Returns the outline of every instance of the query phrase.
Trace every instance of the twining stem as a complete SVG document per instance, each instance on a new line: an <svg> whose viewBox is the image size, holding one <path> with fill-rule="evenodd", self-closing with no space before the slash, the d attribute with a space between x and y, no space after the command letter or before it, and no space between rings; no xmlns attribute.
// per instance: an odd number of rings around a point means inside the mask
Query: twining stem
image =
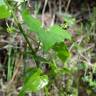
<svg viewBox="0 0 96 96"><path fill-rule="evenodd" d="M12 15L16 24L20 31L20 32L24 37L26 41L29 46L29 47L31 50L32 55L35 61L36 65L38 65L38 60L35 58L37 57L35 52L33 48L32 49L32 45L29 40L26 34L23 29L16 16L15 17L15 13L13 9L8 2L8 0L6 0L6 2L8 6L11 10Z"/></svg>
<svg viewBox="0 0 96 96"><path fill-rule="evenodd" d="M35 52L33 48L32 49L32 45L29 40L23 29L21 25L18 21L16 17L15 18L14 14L13 12L13 16L16 23L21 33L24 37L26 41L29 46L29 47L31 50L31 52L36 64L38 67L38 60L34 58L36 58L37 57Z"/></svg>

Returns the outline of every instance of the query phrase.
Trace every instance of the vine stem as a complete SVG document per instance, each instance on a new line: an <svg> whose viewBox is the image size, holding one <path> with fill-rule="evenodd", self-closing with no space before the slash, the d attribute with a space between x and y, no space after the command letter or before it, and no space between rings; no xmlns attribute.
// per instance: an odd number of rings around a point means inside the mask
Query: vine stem
<svg viewBox="0 0 96 96"><path fill-rule="evenodd" d="M32 49L32 45L29 40L27 36L26 35L26 34L18 20L16 16L15 17L15 12L14 11L8 2L8 0L6 0L7 5L11 10L12 15L16 24L19 29L21 34L22 34L26 41L29 46L29 47L31 50L31 52L36 64L38 67L38 60L35 58L37 57L35 52L33 48Z"/></svg>

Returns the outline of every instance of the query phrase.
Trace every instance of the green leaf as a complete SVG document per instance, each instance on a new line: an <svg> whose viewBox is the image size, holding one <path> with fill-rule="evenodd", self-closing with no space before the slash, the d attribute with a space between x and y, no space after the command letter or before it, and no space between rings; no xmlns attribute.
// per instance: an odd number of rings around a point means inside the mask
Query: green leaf
<svg viewBox="0 0 96 96"><path fill-rule="evenodd" d="M30 31L35 32L37 33L42 32L42 28L41 27L42 25L40 21L30 15L30 13L26 10L24 10L22 14L23 19L30 29Z"/></svg>
<svg viewBox="0 0 96 96"><path fill-rule="evenodd" d="M4 2L4 0L0 0L0 19L8 18L11 14L11 13L7 6Z"/></svg>
<svg viewBox="0 0 96 96"><path fill-rule="evenodd" d="M67 46L63 43L58 43L56 44L55 44L53 48L55 52L56 52L58 57L64 62L67 60L70 55L70 53L67 48Z"/></svg>
<svg viewBox="0 0 96 96"><path fill-rule="evenodd" d="M31 75L35 73L39 75L43 73L42 72L40 69L34 68L30 68L26 70L25 74L25 78L24 82L28 82L26 81L29 80L29 77L33 76Z"/></svg>
<svg viewBox="0 0 96 96"><path fill-rule="evenodd" d="M36 70L32 70L32 74L29 75L30 77L26 77L27 79L25 80L25 83L24 83L22 90L20 91L19 96L24 96L26 92L36 92L38 91L44 87L48 84L48 78L47 75L40 75L41 73L40 69L38 70L36 69ZM37 70L37 71L36 70ZM40 73L39 72L40 72Z"/></svg>
<svg viewBox="0 0 96 96"><path fill-rule="evenodd" d="M49 28L44 36L44 38L42 35L42 40L45 51L52 47L52 46L58 42L58 43L61 42L62 42L66 39L72 40L71 39L71 35L67 30L61 29L63 28L57 25L53 25L55 26L52 26Z"/></svg>
<svg viewBox="0 0 96 96"><path fill-rule="evenodd" d="M43 43L43 47L45 51L49 51L47 50L50 49L55 43L59 42L63 42L65 40L63 39L67 39L71 40L71 34L66 30L65 30L61 27L57 25L55 25L51 27L48 28L48 30L46 30L40 26L42 25L40 21L33 17L28 13L29 12L25 10L25 12L24 10L22 16L25 22L28 26L32 32L36 32L40 41Z"/></svg>

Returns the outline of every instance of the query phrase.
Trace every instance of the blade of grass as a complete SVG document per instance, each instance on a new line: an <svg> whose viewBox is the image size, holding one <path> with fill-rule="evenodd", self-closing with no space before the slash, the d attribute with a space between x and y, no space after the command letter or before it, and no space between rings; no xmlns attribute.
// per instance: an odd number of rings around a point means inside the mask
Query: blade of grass
<svg viewBox="0 0 96 96"><path fill-rule="evenodd" d="M8 57L8 61L7 66L8 64L7 68L8 66L7 73L7 81L11 80L13 69L12 71L13 67L13 59L12 48L10 48L9 51Z"/></svg>

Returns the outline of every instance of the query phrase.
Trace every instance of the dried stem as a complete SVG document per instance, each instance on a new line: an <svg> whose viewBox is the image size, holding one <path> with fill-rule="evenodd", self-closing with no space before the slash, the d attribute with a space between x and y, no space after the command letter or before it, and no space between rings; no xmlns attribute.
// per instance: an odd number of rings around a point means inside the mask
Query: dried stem
<svg viewBox="0 0 96 96"><path fill-rule="evenodd" d="M66 7L65 12L68 12L69 7L71 2L71 0L68 0L67 6Z"/></svg>
<svg viewBox="0 0 96 96"><path fill-rule="evenodd" d="M42 12L42 28L44 25L44 15L45 11L48 1L49 0L45 0L44 6Z"/></svg>

